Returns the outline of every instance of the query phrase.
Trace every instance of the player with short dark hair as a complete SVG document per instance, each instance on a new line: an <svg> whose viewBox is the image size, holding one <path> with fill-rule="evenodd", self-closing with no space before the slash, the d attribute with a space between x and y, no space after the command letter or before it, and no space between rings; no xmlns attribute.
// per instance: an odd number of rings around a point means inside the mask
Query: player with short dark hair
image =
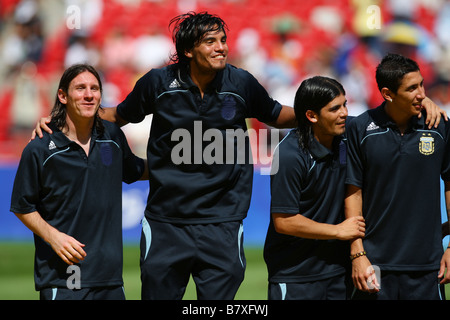
<svg viewBox="0 0 450 320"><path fill-rule="evenodd" d="M312 300L345 300L347 296L346 275L348 263L348 240L364 236L364 218L354 217L345 221L344 212L346 153L345 125L348 113L346 105L345 90L339 82L328 77L316 76L303 81L296 93L294 107L299 126L288 133L276 149L278 162L274 164L278 171L271 176L271 218L264 249L264 257L267 264L269 276L269 299L296 300L301 299Z"/></svg>
<svg viewBox="0 0 450 320"><path fill-rule="evenodd" d="M145 161L133 155L122 132L119 127L98 117L98 111L100 107L102 88L100 78L95 69L88 65L80 64L68 68L61 77L52 113L53 120L50 124L54 134L45 133L42 139L32 140L25 148L21 157L12 192L11 211L34 233L35 247L35 287L40 293L40 299L76 299L124 299L122 272L122 181L130 183L146 176ZM74 265L79 269L67 267Z"/></svg>
<svg viewBox="0 0 450 320"><path fill-rule="evenodd" d="M352 241L351 250L353 273L353 281L355 285L354 299L441 299L439 284L448 283L450 277L449 272L444 278L444 271L450 264L450 250L443 251L441 238L442 234L440 204L440 176L444 180L446 188L445 196L449 204L450 154L449 123L443 122L432 128L426 125L423 118L418 118L422 111L422 103L425 98L424 80L416 62L408 58L395 54L389 54L383 58L377 68L376 77L384 102L377 108L369 110L352 121L347 128L348 136L348 165L346 182L348 186L348 195L345 201L347 217L364 216L366 223L366 233L364 238ZM381 269L381 281L378 276L373 265Z"/></svg>

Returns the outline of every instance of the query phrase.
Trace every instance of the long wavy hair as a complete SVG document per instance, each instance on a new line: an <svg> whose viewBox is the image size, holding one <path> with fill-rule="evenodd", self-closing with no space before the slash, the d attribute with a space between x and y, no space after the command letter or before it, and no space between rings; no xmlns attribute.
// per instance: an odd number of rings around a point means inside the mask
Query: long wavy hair
<svg viewBox="0 0 450 320"><path fill-rule="evenodd" d="M101 79L98 73L94 67L90 65L86 64L75 64L66 69L61 78L58 87L58 92L60 88L65 94L68 94L69 85L74 78L80 74L87 71L94 75L98 81L101 94L103 92ZM67 108L66 104L61 103L58 97L58 93L57 92L54 105L51 111L51 116L52 120L55 124L58 129L63 130L67 127L66 119L67 113ZM95 115L94 122L94 126L98 133L103 133L104 129L103 123L99 115L99 111L102 107L100 106Z"/></svg>
<svg viewBox="0 0 450 320"><path fill-rule="evenodd" d="M311 123L306 116L306 111L311 110L319 114L321 109L334 99L340 95L345 95L345 91L342 85L336 80L328 77L320 76L314 76L303 81L297 91L294 102L294 109L298 124L297 132L299 137L299 143L300 147L305 149L309 148L310 142L313 136Z"/></svg>
<svg viewBox="0 0 450 320"><path fill-rule="evenodd" d="M175 17L169 22L169 29L173 24L172 38L176 51L171 55L170 60L175 63L189 64L190 59L186 57L185 53L195 47L203 38L207 32L216 31L222 31L226 34L228 28L225 22L219 16L204 12L196 13L192 11Z"/></svg>

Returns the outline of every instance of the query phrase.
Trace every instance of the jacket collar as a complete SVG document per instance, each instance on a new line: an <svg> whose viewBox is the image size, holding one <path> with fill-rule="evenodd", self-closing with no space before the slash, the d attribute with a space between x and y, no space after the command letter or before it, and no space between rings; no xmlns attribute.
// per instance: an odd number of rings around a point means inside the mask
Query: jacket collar
<svg viewBox="0 0 450 320"><path fill-rule="evenodd" d="M343 139L343 136L336 136L333 141L332 150L331 150L327 148L321 144L313 137L311 138L309 150L314 159L321 159L339 152L339 145Z"/></svg>
<svg viewBox="0 0 450 320"><path fill-rule="evenodd" d="M192 80L189 71L189 65L182 64L178 64L177 72L178 74L178 78L182 87L185 89L189 89L193 87L197 87L197 86ZM224 72L227 67L227 65L224 70L219 71L209 85L208 89L211 90L220 88L224 74Z"/></svg>
<svg viewBox="0 0 450 320"><path fill-rule="evenodd" d="M55 144L58 148L62 148L66 147L72 143L75 143L67 137L59 128L57 128L54 122L50 122L49 126L50 128L53 132L54 133L50 135L51 139ZM92 130L92 132L91 141L96 140L98 136L99 136L95 127L95 125Z"/></svg>
<svg viewBox="0 0 450 320"><path fill-rule="evenodd" d="M372 115L378 126L385 127L385 128L390 127L397 127L396 123L389 117L385 110L385 102L383 102L380 106L374 109L373 108L373 113ZM423 117L419 118L416 116L412 117L410 121L410 124L412 128L417 128L424 127L425 123L426 113L422 111L422 116Z"/></svg>

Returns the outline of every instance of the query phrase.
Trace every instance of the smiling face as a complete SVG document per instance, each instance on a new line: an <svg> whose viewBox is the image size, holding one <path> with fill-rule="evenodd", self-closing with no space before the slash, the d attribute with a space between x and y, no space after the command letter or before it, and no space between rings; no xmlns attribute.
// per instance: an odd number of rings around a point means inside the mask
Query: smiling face
<svg viewBox="0 0 450 320"><path fill-rule="evenodd" d="M345 133L345 124L348 114L347 106L346 105L347 101L345 95L341 94L335 98L322 108L321 108L319 113L309 110L307 112L307 117L311 122L315 138L321 143L326 146L330 146L335 136L341 135Z"/></svg>
<svg viewBox="0 0 450 320"><path fill-rule="evenodd" d="M227 60L228 52L227 38L225 32L219 29L215 31L207 32L198 44L191 50L185 53L188 58L190 58L190 65L191 73L198 74L214 74L225 68Z"/></svg>
<svg viewBox="0 0 450 320"><path fill-rule="evenodd" d="M395 105L396 112L400 113L406 116L416 116L421 112L422 108L422 102L425 98L424 80L420 72L416 71L417 72L411 72L406 74L402 79L398 90L394 93L388 89L385 93L386 100Z"/></svg>
<svg viewBox="0 0 450 320"><path fill-rule="evenodd" d="M96 77L92 73L85 71L76 76L70 83L66 94L62 89L58 89L58 97L61 103L66 104L67 116L73 121L86 119L93 120L101 102L101 92L99 83Z"/></svg>

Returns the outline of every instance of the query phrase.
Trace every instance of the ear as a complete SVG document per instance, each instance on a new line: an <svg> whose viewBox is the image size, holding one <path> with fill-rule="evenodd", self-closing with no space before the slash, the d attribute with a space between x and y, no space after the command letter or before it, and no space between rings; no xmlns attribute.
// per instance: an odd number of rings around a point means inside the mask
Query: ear
<svg viewBox="0 0 450 320"><path fill-rule="evenodd" d="M384 99L390 102L392 102L393 98L393 94L391 90L385 87L381 89L381 94Z"/></svg>
<svg viewBox="0 0 450 320"><path fill-rule="evenodd" d="M62 89L58 89L58 93L57 93L59 101L63 104L67 104L67 96L65 92Z"/></svg>
<svg viewBox="0 0 450 320"><path fill-rule="evenodd" d="M316 123L318 121L318 117L317 113L311 110L307 110L305 114L307 119L312 123Z"/></svg>
<svg viewBox="0 0 450 320"><path fill-rule="evenodd" d="M191 59L193 57L192 52L193 51L185 51L185 55L186 57Z"/></svg>

